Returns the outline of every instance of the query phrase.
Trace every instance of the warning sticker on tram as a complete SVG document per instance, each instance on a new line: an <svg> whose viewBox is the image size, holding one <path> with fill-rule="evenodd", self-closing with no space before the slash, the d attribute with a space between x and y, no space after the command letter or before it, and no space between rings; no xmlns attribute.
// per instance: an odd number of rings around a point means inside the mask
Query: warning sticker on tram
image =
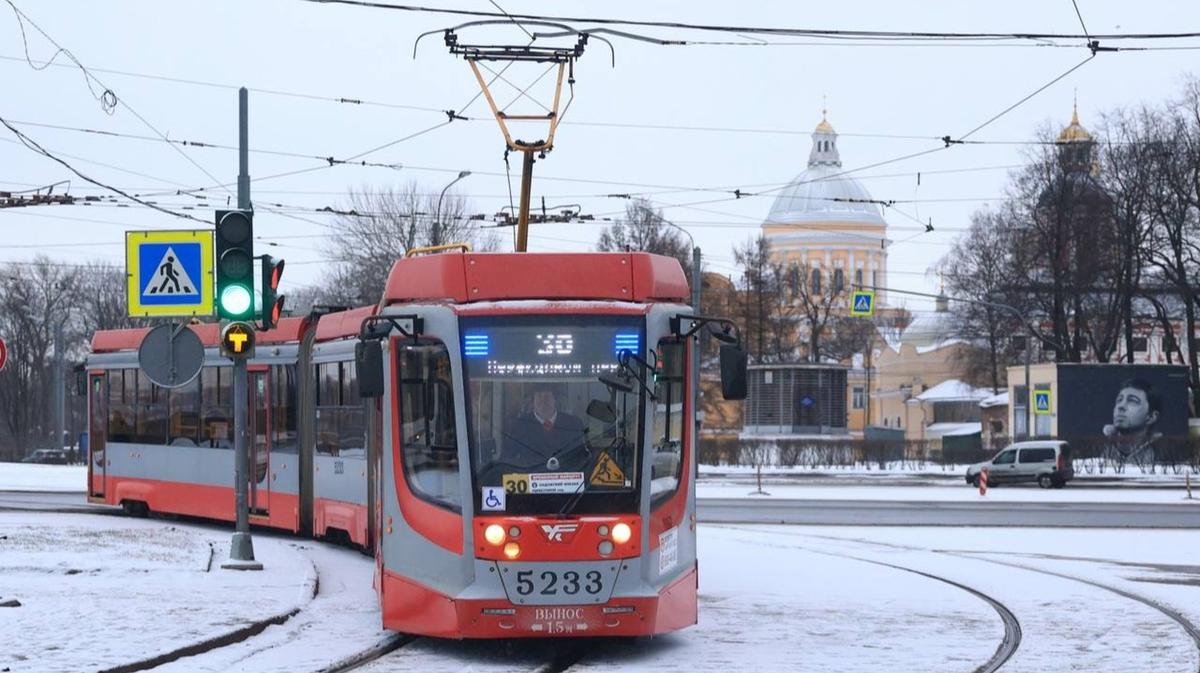
<svg viewBox="0 0 1200 673"><path fill-rule="evenodd" d="M589 481L592 486L618 487L626 486L625 476L620 468L607 452L602 452L590 476Z"/></svg>

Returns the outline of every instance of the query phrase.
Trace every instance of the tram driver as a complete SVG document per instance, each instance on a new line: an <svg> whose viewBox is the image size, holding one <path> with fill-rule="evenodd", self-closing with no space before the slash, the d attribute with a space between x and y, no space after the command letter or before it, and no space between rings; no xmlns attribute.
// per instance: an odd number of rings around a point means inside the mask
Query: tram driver
<svg viewBox="0 0 1200 673"><path fill-rule="evenodd" d="M556 471L563 467L580 464L586 461L586 425L580 418L560 409L558 399L561 393L559 387L552 382L542 381L533 384L531 405L528 410L509 420L507 424L501 456L503 462L522 467L541 467L548 471Z"/></svg>

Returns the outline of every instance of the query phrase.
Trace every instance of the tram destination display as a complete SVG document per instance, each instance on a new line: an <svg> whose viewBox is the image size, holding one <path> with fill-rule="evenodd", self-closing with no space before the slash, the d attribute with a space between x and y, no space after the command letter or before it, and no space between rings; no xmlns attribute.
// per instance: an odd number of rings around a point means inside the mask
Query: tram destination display
<svg viewBox="0 0 1200 673"><path fill-rule="evenodd" d="M632 325L523 325L505 324L465 330L463 337L463 352L469 367L475 374L493 378L562 378L595 376L617 370L619 354L624 350L644 358L640 350L642 338L639 329Z"/></svg>

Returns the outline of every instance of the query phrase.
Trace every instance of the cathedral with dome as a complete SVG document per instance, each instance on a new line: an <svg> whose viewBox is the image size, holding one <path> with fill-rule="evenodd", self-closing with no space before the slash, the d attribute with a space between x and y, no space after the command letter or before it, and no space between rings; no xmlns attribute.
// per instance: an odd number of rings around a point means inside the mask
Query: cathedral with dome
<svg viewBox="0 0 1200 673"><path fill-rule="evenodd" d="M836 293L849 288L852 284L885 286L887 281L887 224L878 206L862 183L844 172L838 142L838 135L823 113L822 119L812 134L812 145L806 169L779 192L761 229L777 259L804 271L806 281L816 294L831 290ZM882 306L886 298L882 292L875 298Z"/></svg>

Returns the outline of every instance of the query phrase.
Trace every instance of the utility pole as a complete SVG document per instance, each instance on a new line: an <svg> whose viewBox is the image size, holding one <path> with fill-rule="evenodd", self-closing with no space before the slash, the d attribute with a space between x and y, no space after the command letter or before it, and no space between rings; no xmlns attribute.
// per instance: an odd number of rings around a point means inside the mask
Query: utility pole
<svg viewBox="0 0 1200 673"><path fill-rule="evenodd" d="M226 569L247 570L261 570L264 566L255 560L251 535L249 529L249 513L248 492L249 480L248 403L247 357L235 357L232 362L234 419L235 487L236 526L230 549L230 561L221 566ZM239 89L239 145L238 208L245 211L251 209L250 190L250 180L248 172L248 93L245 87Z"/></svg>
<svg viewBox="0 0 1200 673"><path fill-rule="evenodd" d="M532 150L524 150L523 155L523 162L521 192L521 197L519 211L516 247L515 252L527 252L528 232L532 177L534 158Z"/></svg>
<svg viewBox="0 0 1200 673"><path fill-rule="evenodd" d="M55 389L54 399L55 411L55 436L50 448L59 449L64 448L65 414L65 391L64 358L63 350L64 346L64 326L65 320L61 320L56 324L55 333L54 385Z"/></svg>

